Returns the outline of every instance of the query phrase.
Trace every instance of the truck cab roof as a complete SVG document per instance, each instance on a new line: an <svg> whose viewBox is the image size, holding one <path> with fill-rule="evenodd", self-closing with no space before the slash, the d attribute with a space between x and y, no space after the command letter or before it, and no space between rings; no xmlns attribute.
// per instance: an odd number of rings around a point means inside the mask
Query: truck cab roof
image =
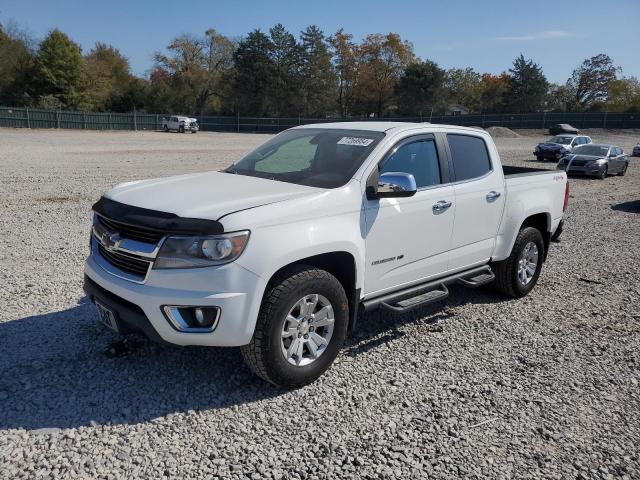
<svg viewBox="0 0 640 480"><path fill-rule="evenodd" d="M336 129L357 130L381 132L390 132L397 133L408 130L412 130L418 128L429 128L440 129L444 128L448 129L465 130L471 132L486 132L482 129L471 127L465 127L456 125L434 124L427 122L405 122L383 121L356 121L354 122L337 122L314 124L310 124L293 127L296 129L314 128L325 129Z"/></svg>

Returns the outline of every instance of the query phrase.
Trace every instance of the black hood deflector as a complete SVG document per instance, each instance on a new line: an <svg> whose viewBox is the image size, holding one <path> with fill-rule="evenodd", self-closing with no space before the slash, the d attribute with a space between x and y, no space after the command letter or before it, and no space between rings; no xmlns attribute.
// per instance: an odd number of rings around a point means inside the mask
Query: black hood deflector
<svg viewBox="0 0 640 480"><path fill-rule="evenodd" d="M197 235L216 235L224 232L224 227L220 222L213 220L180 217L172 213L158 211L129 205L114 201L102 196L99 201L94 204L92 208L95 213L108 219L135 227L140 227L172 234Z"/></svg>

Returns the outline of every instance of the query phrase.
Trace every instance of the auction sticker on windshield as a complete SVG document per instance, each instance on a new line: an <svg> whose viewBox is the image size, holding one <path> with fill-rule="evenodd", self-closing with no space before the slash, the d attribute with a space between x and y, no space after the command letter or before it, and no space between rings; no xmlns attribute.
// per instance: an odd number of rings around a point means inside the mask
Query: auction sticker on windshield
<svg viewBox="0 0 640 480"><path fill-rule="evenodd" d="M336 144L343 145L360 146L365 147L370 145L375 139L356 137L342 137Z"/></svg>

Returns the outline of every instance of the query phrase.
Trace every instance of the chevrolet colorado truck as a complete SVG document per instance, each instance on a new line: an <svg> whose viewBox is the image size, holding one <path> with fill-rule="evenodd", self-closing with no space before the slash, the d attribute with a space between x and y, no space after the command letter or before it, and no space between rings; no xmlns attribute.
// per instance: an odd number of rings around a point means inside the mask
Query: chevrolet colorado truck
<svg viewBox="0 0 640 480"><path fill-rule="evenodd" d="M95 203L89 255L85 267L85 293L95 304L103 322L120 333L140 332L155 340L179 345L238 346L251 370L276 386L293 387L310 383L330 367L357 320L367 321L363 313L379 307L400 314L446 299L451 284L472 288L490 284L513 298L527 295L537 282L552 239L560 234L569 191L566 172L502 166L496 147L486 131L455 126L386 122L352 122L299 126L279 134L224 170L129 182L116 186Z"/></svg>

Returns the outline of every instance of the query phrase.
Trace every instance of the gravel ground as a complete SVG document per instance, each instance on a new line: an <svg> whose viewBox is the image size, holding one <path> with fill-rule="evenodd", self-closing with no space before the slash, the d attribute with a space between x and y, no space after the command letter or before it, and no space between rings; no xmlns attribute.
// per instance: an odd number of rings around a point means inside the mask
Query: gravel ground
<svg viewBox="0 0 640 480"><path fill-rule="evenodd" d="M261 135L215 134L181 135L160 133L0 130L0 478L218 478L416 478L420 477L521 478L640 478L640 315L637 310L640 294L640 162L633 158L627 176L603 180L571 179L572 195L562 242L553 246L536 290L523 300L507 300L490 292L454 288L447 302L403 317L377 313L364 317L332 369L311 386L288 392L272 388L249 374L237 350L159 346L134 338L123 352L109 350L116 337L100 325L81 291L83 261L87 253L90 207L103 191L124 180L220 168L268 137ZM523 137L496 139L505 163L534 166L532 147L545 136L541 131L518 132ZM627 152L640 137L639 132L590 131L594 141L619 143Z"/></svg>

